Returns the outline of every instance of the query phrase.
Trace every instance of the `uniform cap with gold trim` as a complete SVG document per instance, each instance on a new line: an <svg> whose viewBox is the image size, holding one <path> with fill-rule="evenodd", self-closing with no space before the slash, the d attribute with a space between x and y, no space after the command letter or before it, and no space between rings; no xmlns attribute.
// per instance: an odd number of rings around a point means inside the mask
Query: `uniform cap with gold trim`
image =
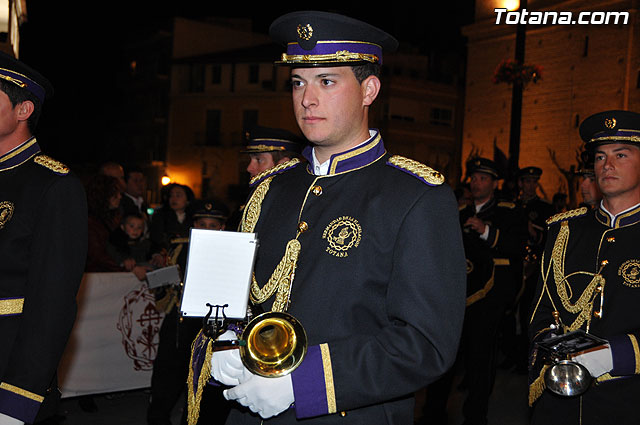
<svg viewBox="0 0 640 425"><path fill-rule="evenodd" d="M610 110L597 113L586 118L580 126L579 130L580 136L585 143L585 147L589 147L611 143L626 143L640 145L640 114L634 112L622 110Z"/></svg>
<svg viewBox="0 0 640 425"><path fill-rule="evenodd" d="M396 39L382 30L359 20L339 14L317 11L299 11L284 15L274 21L271 26L269 32L273 40L287 46L286 52L276 64L300 67L329 66L350 66L368 63L382 64L382 51L389 52L396 50L398 43Z"/></svg>
<svg viewBox="0 0 640 425"><path fill-rule="evenodd" d="M306 142L304 138L284 129L255 126L248 130L246 135L247 141L245 148L241 151L244 153L254 153L269 152L284 151L300 153Z"/></svg>
<svg viewBox="0 0 640 425"><path fill-rule="evenodd" d="M229 214L228 208L220 201L211 199L209 200L199 200L195 201L193 217L194 219L203 218L213 218L221 220L225 220L228 218Z"/></svg>
<svg viewBox="0 0 640 425"><path fill-rule="evenodd" d="M529 177L531 177L540 178L542 174L542 169L538 167L532 166L528 166L530 167L525 167L520 169L518 173L518 178Z"/></svg>
<svg viewBox="0 0 640 425"><path fill-rule="evenodd" d="M53 95L53 88L50 82L38 72L19 60L3 52L0 52L0 79L27 90L32 93L42 102Z"/></svg>
<svg viewBox="0 0 640 425"><path fill-rule="evenodd" d="M492 176L497 179L501 178L499 171L495 162L486 158L478 157L470 160L466 163L467 177L476 172L481 172Z"/></svg>

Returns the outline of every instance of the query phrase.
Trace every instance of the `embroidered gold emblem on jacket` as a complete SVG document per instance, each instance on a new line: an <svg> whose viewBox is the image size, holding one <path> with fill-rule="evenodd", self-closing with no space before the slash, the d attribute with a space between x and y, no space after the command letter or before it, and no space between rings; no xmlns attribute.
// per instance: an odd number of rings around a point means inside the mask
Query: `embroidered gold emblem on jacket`
<svg viewBox="0 0 640 425"><path fill-rule="evenodd" d="M342 216L332 221L325 229L321 238L327 240L328 245L326 249L326 252L337 257L347 257L350 249L358 247L360 243L362 234L362 229L358 221L354 218L347 216Z"/></svg>
<svg viewBox="0 0 640 425"><path fill-rule="evenodd" d="M640 260L636 259L631 259L626 261L619 267L618 272L619 276L623 277L623 283L628 286L634 288L640 288Z"/></svg>
<svg viewBox="0 0 640 425"><path fill-rule="evenodd" d="M2 201L0 204L0 228L1 230L12 217L14 210L14 204L9 201Z"/></svg>

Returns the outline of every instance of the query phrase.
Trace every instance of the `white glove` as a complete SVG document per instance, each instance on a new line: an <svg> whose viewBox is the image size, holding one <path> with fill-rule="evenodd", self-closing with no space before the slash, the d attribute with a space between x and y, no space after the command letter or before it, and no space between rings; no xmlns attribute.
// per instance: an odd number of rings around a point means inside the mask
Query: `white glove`
<svg viewBox="0 0 640 425"><path fill-rule="evenodd" d="M584 366L588 370L592 377L596 378L612 370L613 368L613 361L610 347L608 343L597 347L577 356L573 357L574 361Z"/></svg>
<svg viewBox="0 0 640 425"><path fill-rule="evenodd" d="M212 356L211 365L212 376L217 381L225 385L234 386L245 380L244 378L246 369L242 363L238 348L219 351L214 351ZM217 340L237 340L237 336L234 331L228 330L220 336Z"/></svg>
<svg viewBox="0 0 640 425"><path fill-rule="evenodd" d="M252 411L259 414L264 419L277 415L288 409L295 400L294 395L291 377L290 375L274 378L267 378L260 376L251 374L248 380L235 387L228 389L223 392L224 397L228 400L235 400L242 405L247 407Z"/></svg>
<svg viewBox="0 0 640 425"><path fill-rule="evenodd" d="M0 413L0 425L24 425L24 422L20 420L14 418Z"/></svg>

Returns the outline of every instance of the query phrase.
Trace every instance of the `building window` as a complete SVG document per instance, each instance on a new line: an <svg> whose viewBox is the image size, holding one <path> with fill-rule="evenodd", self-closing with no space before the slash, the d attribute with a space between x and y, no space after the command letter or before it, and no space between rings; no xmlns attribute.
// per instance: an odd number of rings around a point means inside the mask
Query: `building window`
<svg viewBox="0 0 640 425"><path fill-rule="evenodd" d="M445 126L452 127L453 125L453 115L452 110L448 109L440 108L432 108L430 115L430 124L435 125Z"/></svg>
<svg viewBox="0 0 640 425"><path fill-rule="evenodd" d="M205 71L204 73L205 67L201 64L194 64L190 66L189 91L190 92L204 92L204 81Z"/></svg>
<svg viewBox="0 0 640 425"><path fill-rule="evenodd" d="M221 73L222 75L221 65L212 65L211 72L211 84L217 85L221 84Z"/></svg>
<svg viewBox="0 0 640 425"><path fill-rule="evenodd" d="M221 144L220 124L221 124L221 110L207 110L206 115L206 135L205 144L211 146L217 146Z"/></svg>
<svg viewBox="0 0 640 425"><path fill-rule="evenodd" d="M406 116L397 114L393 114L390 116L391 120L397 121L414 122L415 122L415 118L410 116Z"/></svg>
<svg viewBox="0 0 640 425"><path fill-rule="evenodd" d="M258 117L259 113L258 110L244 110L243 113L243 128L245 131L254 126L257 125L258 121Z"/></svg>
<svg viewBox="0 0 640 425"><path fill-rule="evenodd" d="M259 81L259 67L257 64L253 64L249 66L249 81L247 81L251 84L257 84Z"/></svg>
<svg viewBox="0 0 640 425"><path fill-rule="evenodd" d="M588 56L589 44L589 36L585 36L583 50L583 57L587 57Z"/></svg>
<svg viewBox="0 0 640 425"><path fill-rule="evenodd" d="M243 119L242 123L243 127L243 135L242 139L237 141L239 143L245 144L245 137L250 129L258 123L258 117L259 113L258 110L243 110Z"/></svg>

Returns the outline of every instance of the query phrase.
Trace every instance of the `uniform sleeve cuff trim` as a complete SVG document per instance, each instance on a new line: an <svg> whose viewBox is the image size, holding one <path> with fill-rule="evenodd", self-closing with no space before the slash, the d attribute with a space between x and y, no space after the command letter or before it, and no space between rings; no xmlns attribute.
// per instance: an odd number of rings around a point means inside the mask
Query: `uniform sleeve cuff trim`
<svg viewBox="0 0 640 425"><path fill-rule="evenodd" d="M329 348L327 344L313 345L308 348L307 353L302 363L291 373L295 402L296 417L300 419L336 413L336 403L332 369Z"/></svg>
<svg viewBox="0 0 640 425"><path fill-rule="evenodd" d="M320 347L322 358L323 367L325 383L327 399L328 410L330 414L337 412L336 403L335 391L333 377L331 358L328 344L320 344Z"/></svg>
<svg viewBox="0 0 640 425"><path fill-rule="evenodd" d="M494 229L490 226L489 236L488 237L487 241L489 244L491 248L495 248L498 242L498 241L500 234L500 230L498 229Z"/></svg>
<svg viewBox="0 0 640 425"><path fill-rule="evenodd" d="M20 388L4 382L0 383L0 389L3 390L8 391L40 403L44 400L44 397L39 395Z"/></svg>
<svg viewBox="0 0 640 425"><path fill-rule="evenodd" d="M620 376L636 374L640 374L640 349L636 336L631 334L627 334L609 339L613 360L613 370L611 371L611 375L616 376Z"/></svg>
<svg viewBox="0 0 640 425"><path fill-rule="evenodd" d="M27 423L32 423L35 419L44 397L38 395L3 382L0 385L0 412L18 419Z"/></svg>

